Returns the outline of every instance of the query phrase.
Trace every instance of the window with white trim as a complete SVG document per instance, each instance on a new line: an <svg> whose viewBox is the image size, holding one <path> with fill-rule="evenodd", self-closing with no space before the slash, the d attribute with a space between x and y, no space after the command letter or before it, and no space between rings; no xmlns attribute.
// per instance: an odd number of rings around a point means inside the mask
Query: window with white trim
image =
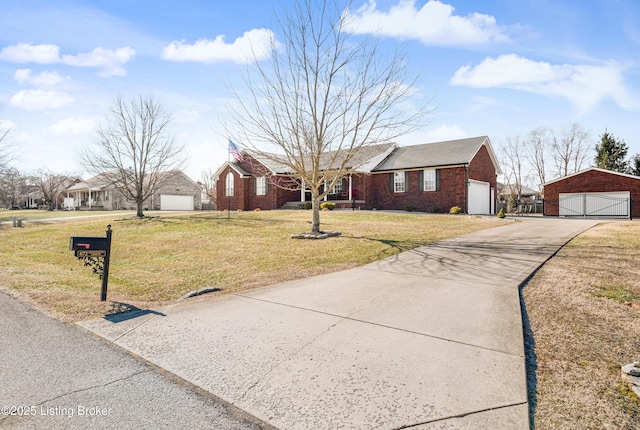
<svg viewBox="0 0 640 430"><path fill-rule="evenodd" d="M405 179L405 172L394 172L394 192L397 193L405 192L406 188Z"/></svg>
<svg viewBox="0 0 640 430"><path fill-rule="evenodd" d="M423 175L423 191L437 191L436 171L435 169L425 169Z"/></svg>
<svg viewBox="0 0 640 430"><path fill-rule="evenodd" d="M225 195L228 196L234 196L234 177L233 172L229 171L226 177L226 191Z"/></svg>
<svg viewBox="0 0 640 430"><path fill-rule="evenodd" d="M266 175L261 177L257 177L256 180L256 195L266 195L267 193L267 179Z"/></svg>
<svg viewBox="0 0 640 430"><path fill-rule="evenodd" d="M341 178L334 186L333 189L333 194L339 194L343 192L344 191L343 186L343 182Z"/></svg>

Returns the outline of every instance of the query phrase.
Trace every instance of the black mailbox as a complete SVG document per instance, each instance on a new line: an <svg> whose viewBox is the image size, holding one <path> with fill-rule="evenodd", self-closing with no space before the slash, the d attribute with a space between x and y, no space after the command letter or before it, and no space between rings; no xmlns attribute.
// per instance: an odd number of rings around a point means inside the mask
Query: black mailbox
<svg viewBox="0 0 640 430"><path fill-rule="evenodd" d="M107 237L74 237L72 236L70 240L70 250L75 251L75 257L105 257L107 248Z"/></svg>
<svg viewBox="0 0 640 430"><path fill-rule="evenodd" d="M72 236L70 239L70 250L76 251L85 250L107 250L107 237L82 237Z"/></svg>

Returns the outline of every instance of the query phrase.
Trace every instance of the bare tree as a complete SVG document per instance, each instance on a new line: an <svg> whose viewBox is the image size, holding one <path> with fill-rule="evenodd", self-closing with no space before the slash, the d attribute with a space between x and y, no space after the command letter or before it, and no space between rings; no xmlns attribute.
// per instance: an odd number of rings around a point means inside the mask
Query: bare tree
<svg viewBox="0 0 640 430"><path fill-rule="evenodd" d="M591 148L590 137L586 131L578 124L573 123L567 129L561 132L560 138L554 138L554 142L552 145L552 151L555 168L555 172L558 177L562 177L579 171L587 166L589 157L588 155Z"/></svg>
<svg viewBox="0 0 640 430"><path fill-rule="evenodd" d="M7 142L7 138L12 130L5 121L0 120L0 174L6 173L9 168L9 163L15 158L15 154L11 150Z"/></svg>
<svg viewBox="0 0 640 430"><path fill-rule="evenodd" d="M12 209L18 207L20 195L25 182L24 176L15 168L5 168L0 173L0 201L4 203L8 208Z"/></svg>
<svg viewBox="0 0 640 430"><path fill-rule="evenodd" d="M90 174L100 175L122 193L125 198L136 203L137 217L144 217L143 204L153 193L163 180L167 178L167 173L180 167L184 160L180 156L182 145L177 144L175 136L169 131L173 120L171 114L164 110L161 104L151 96L139 96L127 102L119 95L109 108L112 117L98 128L98 139L94 148L85 148L79 155L81 164Z"/></svg>
<svg viewBox="0 0 640 430"><path fill-rule="evenodd" d="M201 184L207 197L212 204L216 205L217 201L216 180L216 172L211 169L201 172L201 177L202 181Z"/></svg>
<svg viewBox="0 0 640 430"><path fill-rule="evenodd" d="M505 185L509 187L509 193L519 202L522 197L522 189L523 183L526 179L526 169L525 146L518 135L514 137L507 137L506 143L502 148L503 159L501 163L504 169L504 176L506 181Z"/></svg>
<svg viewBox="0 0 640 430"><path fill-rule="evenodd" d="M530 131L526 141L524 142L525 150L524 157L531 167L538 183L537 186L542 186L542 184L546 183L547 177L548 160L547 157L553 143L553 132L546 128L537 128Z"/></svg>
<svg viewBox="0 0 640 430"><path fill-rule="evenodd" d="M47 206L47 210L52 210L57 209L58 198L62 191L68 187L73 181L68 175L55 173L45 168L43 168L38 170L29 176L31 183L36 186L42 195L42 199Z"/></svg>
<svg viewBox="0 0 640 430"><path fill-rule="evenodd" d="M336 183L349 173L350 162L362 148L385 142L412 131L424 123L427 110L418 103L407 103L414 94L415 78L408 79L407 63L398 52L390 57L381 55L376 40L370 37L354 38L348 31L348 14L343 12L351 5L335 0L293 2L293 10L285 12L279 22L280 39L271 38L271 59L263 65L257 61L249 66L245 83L249 94L233 91L233 102L228 105L231 118L229 135L241 137L241 143L263 158L284 166L292 173L298 187L310 189L312 206L312 233L320 232L320 202Z"/></svg>

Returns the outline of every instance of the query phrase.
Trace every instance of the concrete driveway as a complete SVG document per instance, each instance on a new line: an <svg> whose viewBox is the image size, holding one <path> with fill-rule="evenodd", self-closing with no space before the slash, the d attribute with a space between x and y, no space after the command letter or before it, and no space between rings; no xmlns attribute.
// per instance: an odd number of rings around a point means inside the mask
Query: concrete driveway
<svg viewBox="0 0 640 430"><path fill-rule="evenodd" d="M352 270L279 284L238 294L191 298L162 311L162 315L132 315L82 322L82 326L231 403L279 429L373 428L462 429L528 429L529 423L519 286L569 239L596 224L596 220L524 219L518 222L436 243Z"/></svg>

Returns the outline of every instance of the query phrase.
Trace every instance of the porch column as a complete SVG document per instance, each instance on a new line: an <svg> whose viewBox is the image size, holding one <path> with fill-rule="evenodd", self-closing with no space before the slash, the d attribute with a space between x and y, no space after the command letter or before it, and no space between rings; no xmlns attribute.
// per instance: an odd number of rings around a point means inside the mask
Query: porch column
<svg viewBox="0 0 640 430"><path fill-rule="evenodd" d="M88 199L88 203L89 209L91 209L92 203L92 199L91 190L89 189Z"/></svg>
<svg viewBox="0 0 640 430"><path fill-rule="evenodd" d="M322 199L325 201L329 200L328 199L328 194L325 194L324 198ZM326 179L324 182L324 191L326 191L327 186Z"/></svg>
<svg viewBox="0 0 640 430"><path fill-rule="evenodd" d="M348 198L349 200L353 200L353 185L352 187L353 178L351 172L349 175L349 183Z"/></svg>
<svg viewBox="0 0 640 430"><path fill-rule="evenodd" d="M306 185L304 180L302 180L301 185L301 202L305 202L305 197Z"/></svg>

